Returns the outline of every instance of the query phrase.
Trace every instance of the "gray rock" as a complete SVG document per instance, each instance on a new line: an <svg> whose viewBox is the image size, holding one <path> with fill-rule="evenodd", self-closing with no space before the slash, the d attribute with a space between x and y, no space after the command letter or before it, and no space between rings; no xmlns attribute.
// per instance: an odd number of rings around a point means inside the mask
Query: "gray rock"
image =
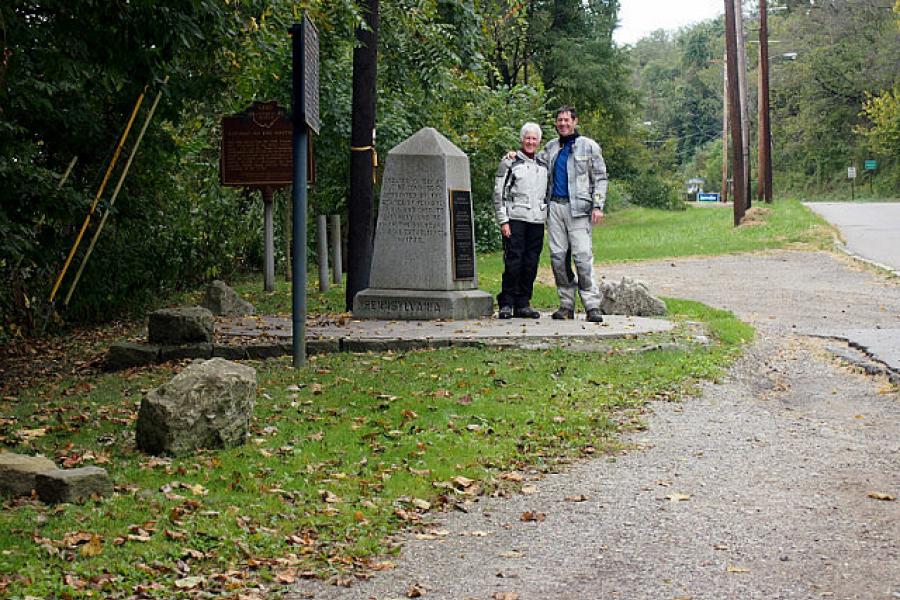
<svg viewBox="0 0 900 600"><path fill-rule="evenodd" d="M647 284L624 276L619 284L603 281L599 287L602 295L601 308L604 314L617 315L642 316L648 317L665 315L667 311L663 301L651 295Z"/></svg>
<svg viewBox="0 0 900 600"><path fill-rule="evenodd" d="M255 311L255 307L249 302L245 300L232 288L220 280L215 280L209 284L206 290L205 295L201 304L215 315L234 316L254 315Z"/></svg>
<svg viewBox="0 0 900 600"><path fill-rule="evenodd" d="M111 345L105 358L105 368L111 371L117 371L126 369L155 363L159 361L160 347L153 345L125 342L119 342Z"/></svg>
<svg viewBox="0 0 900 600"><path fill-rule="evenodd" d="M76 502L87 499L93 495L108 496L113 493L113 485L105 469L98 467L84 467L68 470L55 470L41 473L36 476L35 488L40 499L45 502L51 503Z"/></svg>
<svg viewBox="0 0 900 600"><path fill-rule="evenodd" d="M17 496L30 495L35 486L35 479L38 474L58 469L53 461L42 456L30 456L7 452L0 452L0 496Z"/></svg>
<svg viewBox="0 0 900 600"><path fill-rule="evenodd" d="M195 306L163 309L150 313L148 325L148 339L151 344L170 345L177 345L193 343L211 343L213 339L213 314L206 308Z"/></svg>
<svg viewBox="0 0 900 600"><path fill-rule="evenodd" d="M257 382L255 369L219 358L192 364L168 382L146 394L141 403L136 428L136 440L138 448L153 454L186 455L199 448L220 448L240 445L246 441L255 400Z"/></svg>

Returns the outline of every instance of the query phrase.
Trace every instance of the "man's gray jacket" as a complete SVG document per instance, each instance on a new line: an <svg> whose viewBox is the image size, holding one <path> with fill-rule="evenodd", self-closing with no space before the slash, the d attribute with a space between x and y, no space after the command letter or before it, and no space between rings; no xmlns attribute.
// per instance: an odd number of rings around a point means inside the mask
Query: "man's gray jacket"
<svg viewBox="0 0 900 600"><path fill-rule="evenodd" d="M606 167L599 145L592 139L579 135L575 140L573 148L568 157L567 168L570 212L574 216L590 215L593 208L598 208L602 211L605 205L608 183ZM560 151L560 142L557 138L548 142L538 158L542 158L547 163L549 173L548 180L547 197L549 198L553 188L553 182L555 162Z"/></svg>
<svg viewBox="0 0 900 600"><path fill-rule="evenodd" d="M522 151L518 151L513 159L504 158L500 163L496 176L493 194L493 201L497 222L502 225L510 220L515 220L538 224L546 222L547 212L546 196L548 175L546 163L539 157L532 159L527 157Z"/></svg>

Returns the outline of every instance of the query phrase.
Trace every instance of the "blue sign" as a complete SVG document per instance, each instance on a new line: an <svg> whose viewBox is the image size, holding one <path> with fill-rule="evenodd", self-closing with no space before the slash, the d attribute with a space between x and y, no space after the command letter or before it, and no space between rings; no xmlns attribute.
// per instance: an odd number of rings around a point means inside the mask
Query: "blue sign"
<svg viewBox="0 0 900 600"><path fill-rule="evenodd" d="M716 202L720 201L720 193L697 193L697 201L702 202Z"/></svg>
<svg viewBox="0 0 900 600"><path fill-rule="evenodd" d="M876 160L868 159L870 160L865 160L864 165L865 170L869 171L869 170L873 171L877 169L877 162Z"/></svg>

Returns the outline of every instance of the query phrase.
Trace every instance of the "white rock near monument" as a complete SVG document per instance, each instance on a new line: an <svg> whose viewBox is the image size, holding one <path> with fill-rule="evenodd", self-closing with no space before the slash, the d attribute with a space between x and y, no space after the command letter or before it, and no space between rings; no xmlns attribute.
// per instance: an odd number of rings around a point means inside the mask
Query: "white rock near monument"
<svg viewBox="0 0 900 600"><path fill-rule="evenodd" d="M624 277L618 284L604 281L599 286L602 297L600 308L604 314L638 316L649 317L666 315L667 311L665 303L651 294L648 286L645 282Z"/></svg>
<svg viewBox="0 0 900 600"><path fill-rule="evenodd" d="M480 318L492 314L494 301L490 294L478 289L469 163L468 157L434 128L423 128L389 152L382 184L369 288L356 294L353 311L354 317L409 320Z"/></svg>

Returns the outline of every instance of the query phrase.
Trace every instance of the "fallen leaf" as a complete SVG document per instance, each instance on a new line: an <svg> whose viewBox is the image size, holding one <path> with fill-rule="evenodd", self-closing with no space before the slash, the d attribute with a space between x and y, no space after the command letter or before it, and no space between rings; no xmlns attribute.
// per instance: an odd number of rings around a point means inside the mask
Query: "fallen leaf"
<svg viewBox="0 0 900 600"><path fill-rule="evenodd" d="M289 569L281 572L276 572L275 578L279 583L288 584L294 583L296 580L296 570L292 569Z"/></svg>
<svg viewBox="0 0 900 600"><path fill-rule="evenodd" d="M91 557L100 555L103 551L103 545L100 536L95 534L89 541L80 548L80 554L85 557Z"/></svg>
<svg viewBox="0 0 900 600"><path fill-rule="evenodd" d="M180 589L191 589L195 588L199 586L203 583L204 579L202 576L190 576L175 581L175 586Z"/></svg>
<svg viewBox="0 0 900 600"><path fill-rule="evenodd" d="M321 499L328 503L339 503L343 502L343 499L335 494L327 490L319 490L319 494Z"/></svg>
<svg viewBox="0 0 900 600"><path fill-rule="evenodd" d="M732 573L750 573L750 568L741 567L733 565L727 565L727 572Z"/></svg>
<svg viewBox="0 0 900 600"><path fill-rule="evenodd" d="M492 597L492 600L519 600L519 594L512 592L495 592Z"/></svg>
<svg viewBox="0 0 900 600"><path fill-rule="evenodd" d="M565 501L570 502L583 502L588 500L589 498L582 494L578 494L580 495L567 496L565 497Z"/></svg>
<svg viewBox="0 0 900 600"><path fill-rule="evenodd" d="M408 598L417 598L424 595L428 592L424 587L417 584L412 584L408 589L406 594Z"/></svg>
<svg viewBox="0 0 900 600"><path fill-rule="evenodd" d="M309 387L309 388L312 393L312 394L317 395L321 394L323 390L322 385L318 383L312 383Z"/></svg>
<svg viewBox="0 0 900 600"><path fill-rule="evenodd" d="M885 493L877 492L869 492L867 497L874 499L884 501L894 501L895 497L891 495Z"/></svg>
<svg viewBox="0 0 900 600"><path fill-rule="evenodd" d="M526 522L543 522L546 518L545 513L527 511L522 513L520 520Z"/></svg>
<svg viewBox="0 0 900 600"><path fill-rule="evenodd" d="M421 510L429 510L431 507L431 503L423 499L415 498L412 501L413 506Z"/></svg>
<svg viewBox="0 0 900 600"><path fill-rule="evenodd" d="M524 480L524 476L522 474L515 472L507 472L500 475L500 479L505 480L516 482L520 482Z"/></svg>
<svg viewBox="0 0 900 600"><path fill-rule="evenodd" d="M498 556L505 558L520 558L525 555L521 552L516 550L501 552Z"/></svg>
<svg viewBox="0 0 900 600"><path fill-rule="evenodd" d="M474 480L461 476L456 476L451 481L459 487L466 488L473 486Z"/></svg>
<svg viewBox="0 0 900 600"><path fill-rule="evenodd" d="M692 495L688 495L682 494L675 493L664 496L666 499L672 502L686 501L690 499Z"/></svg>
<svg viewBox="0 0 900 600"><path fill-rule="evenodd" d="M539 491L537 487L532 485L526 485L521 488L521 492L524 494L529 495L537 493Z"/></svg>

